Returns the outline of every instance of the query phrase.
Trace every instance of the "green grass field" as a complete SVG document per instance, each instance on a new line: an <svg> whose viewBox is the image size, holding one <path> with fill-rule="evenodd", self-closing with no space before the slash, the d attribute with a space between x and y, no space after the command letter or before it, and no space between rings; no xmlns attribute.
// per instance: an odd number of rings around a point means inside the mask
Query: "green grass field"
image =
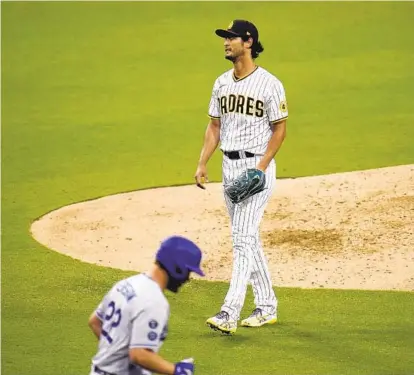
<svg viewBox="0 0 414 375"><path fill-rule="evenodd" d="M285 85L289 106L288 137L278 157L279 177L310 175L414 163L414 103L414 2L342 3L326 2L223 3L215 2L150 3L128 2L2 2L2 369L4 375L87 374L96 343L86 324L90 313L113 282L129 273L82 263L42 247L31 238L29 228L34 219L55 208L100 196L149 187L192 183L207 118L206 113L214 78L230 66L223 58L222 41L214 35L214 28L227 26L233 18L250 18L258 25L266 52L256 62L276 74ZM292 374L414 374L414 293L317 290L276 288L280 303L280 324L256 332L240 329L235 337L223 337L207 330L203 322L220 307L228 284L195 282L171 298L172 312L170 333L161 353L173 361L193 355L197 360L197 375ZM210 180L220 180L220 156L218 152L210 163ZM245 313L253 308L249 293Z"/></svg>

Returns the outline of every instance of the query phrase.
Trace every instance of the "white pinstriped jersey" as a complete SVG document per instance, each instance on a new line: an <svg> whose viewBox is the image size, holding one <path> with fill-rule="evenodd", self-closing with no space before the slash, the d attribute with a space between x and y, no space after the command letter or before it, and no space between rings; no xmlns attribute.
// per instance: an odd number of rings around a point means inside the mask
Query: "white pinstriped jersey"
<svg viewBox="0 0 414 375"><path fill-rule="evenodd" d="M129 348L147 348L158 352L167 335L169 314L169 304L158 284L145 274L140 274L125 279L116 283L106 295L96 310L96 314L102 322L102 333L100 338L98 351L92 360L91 374L94 374L93 366L98 366L101 370L118 375L132 375L151 374L137 366L131 366L129 359Z"/></svg>
<svg viewBox="0 0 414 375"><path fill-rule="evenodd" d="M224 151L248 151L260 155L264 154L272 134L270 124L288 117L288 112L284 87L277 78L262 67L257 67L248 77L236 80L233 68L217 78L213 87L208 113L211 118L219 118L221 123L220 138L220 148Z"/></svg>

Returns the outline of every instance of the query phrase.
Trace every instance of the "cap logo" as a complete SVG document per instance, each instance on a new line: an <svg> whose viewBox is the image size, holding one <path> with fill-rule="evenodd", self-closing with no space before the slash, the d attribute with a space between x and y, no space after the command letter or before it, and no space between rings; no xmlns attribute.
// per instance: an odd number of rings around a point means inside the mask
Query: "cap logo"
<svg viewBox="0 0 414 375"><path fill-rule="evenodd" d="M246 35L251 35L249 31L248 32L247 30Z"/></svg>
<svg viewBox="0 0 414 375"><path fill-rule="evenodd" d="M229 24L228 29L232 29L234 22L233 21Z"/></svg>

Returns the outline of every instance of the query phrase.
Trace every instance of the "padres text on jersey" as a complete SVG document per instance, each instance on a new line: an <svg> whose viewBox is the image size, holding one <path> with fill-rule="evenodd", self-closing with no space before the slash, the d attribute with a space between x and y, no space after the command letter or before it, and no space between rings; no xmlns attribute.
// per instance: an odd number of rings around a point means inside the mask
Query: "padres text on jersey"
<svg viewBox="0 0 414 375"><path fill-rule="evenodd" d="M220 133L221 150L226 151L243 150L262 155L265 151L272 134L270 124L288 118L288 112L285 91L280 80L263 68L258 66L250 75L241 79L235 79L232 68L217 78L214 84L209 106L208 113L211 118L219 118L221 126Z"/></svg>

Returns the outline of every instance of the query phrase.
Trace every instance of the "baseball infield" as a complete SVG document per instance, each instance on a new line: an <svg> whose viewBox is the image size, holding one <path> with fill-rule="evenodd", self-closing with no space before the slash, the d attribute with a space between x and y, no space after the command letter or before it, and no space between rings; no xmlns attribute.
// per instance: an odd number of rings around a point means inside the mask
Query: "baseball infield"
<svg viewBox="0 0 414 375"><path fill-rule="evenodd" d="M338 174L279 180L276 191L269 205L262 228L262 240L269 262L274 285L319 288L375 289L394 290L414 290L414 230L411 224L414 211L414 165L401 166ZM83 261L121 269L142 271L146 269L153 258L153 251L163 237L172 233L184 234L197 241L206 253L204 264L208 279L227 281L231 269L232 255L229 223L223 201L221 184L212 182L204 192L194 186L171 187L139 191L115 195L71 205L49 213L33 223L31 230L35 239L49 248Z"/></svg>

